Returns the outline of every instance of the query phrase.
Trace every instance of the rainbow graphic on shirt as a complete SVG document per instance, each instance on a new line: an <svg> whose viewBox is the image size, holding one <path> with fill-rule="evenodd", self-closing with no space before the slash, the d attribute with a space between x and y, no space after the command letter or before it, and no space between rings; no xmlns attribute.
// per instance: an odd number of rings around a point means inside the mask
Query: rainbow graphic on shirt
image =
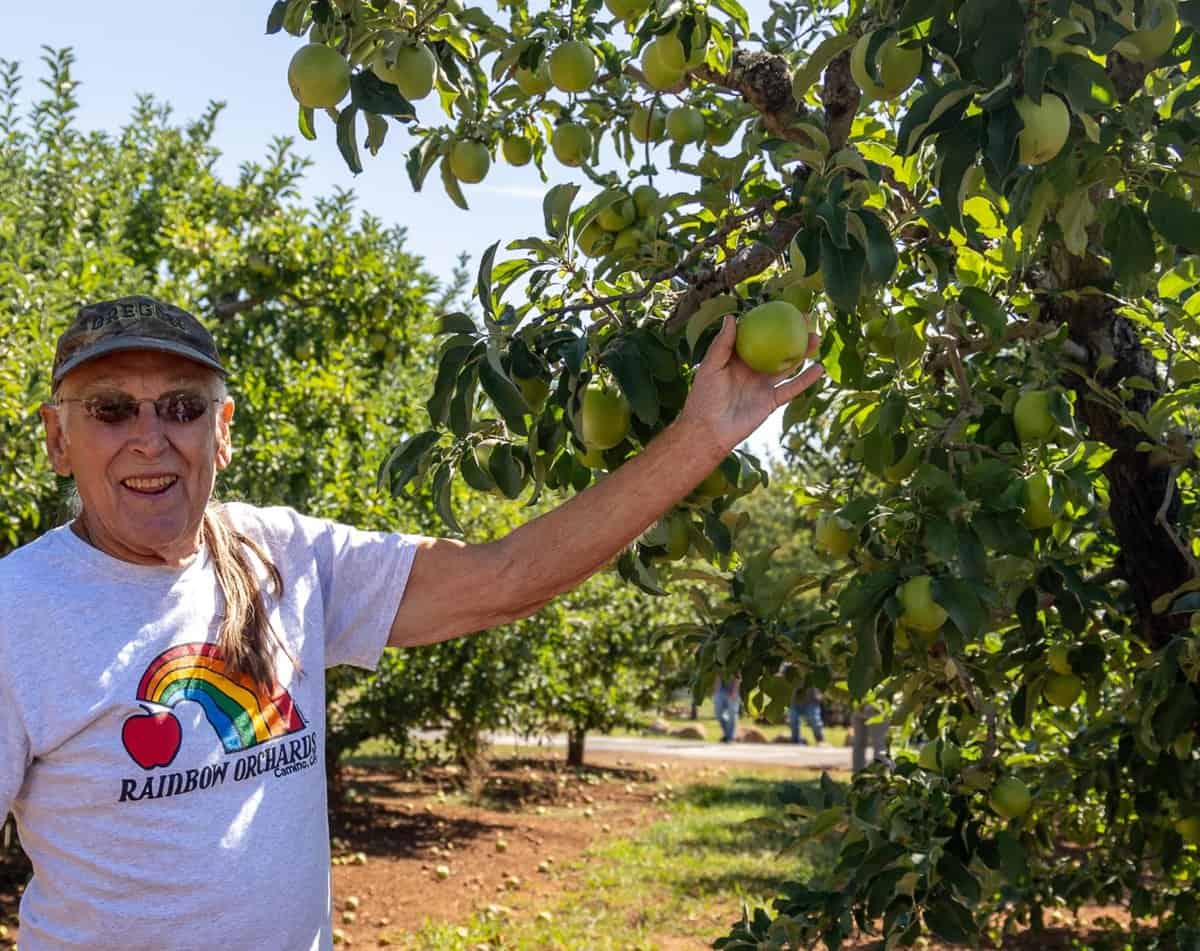
<svg viewBox="0 0 1200 951"><path fill-rule="evenodd" d="M224 657L216 646L208 643L190 643L170 648L158 656L148 667L139 684L137 700L169 708L188 700L200 704L227 753L235 753L305 729L305 722L288 691L278 685L270 692L261 689L248 677L231 673ZM143 757L133 756L144 767Z"/></svg>

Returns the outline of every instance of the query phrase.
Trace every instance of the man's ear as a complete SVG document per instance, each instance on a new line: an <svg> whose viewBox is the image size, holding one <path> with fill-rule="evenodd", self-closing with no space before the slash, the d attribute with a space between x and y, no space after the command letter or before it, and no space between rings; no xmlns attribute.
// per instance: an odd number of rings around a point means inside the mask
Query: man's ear
<svg viewBox="0 0 1200 951"><path fill-rule="evenodd" d="M59 476L68 477L73 474L68 451L68 439L60 412L60 408L44 402L39 408L39 413L43 422L46 450L53 469Z"/></svg>
<svg viewBox="0 0 1200 951"><path fill-rule="evenodd" d="M229 465L232 459L233 452L231 432L231 426L235 408L234 399L227 397L217 410L217 451L216 462L217 470L221 471Z"/></svg>

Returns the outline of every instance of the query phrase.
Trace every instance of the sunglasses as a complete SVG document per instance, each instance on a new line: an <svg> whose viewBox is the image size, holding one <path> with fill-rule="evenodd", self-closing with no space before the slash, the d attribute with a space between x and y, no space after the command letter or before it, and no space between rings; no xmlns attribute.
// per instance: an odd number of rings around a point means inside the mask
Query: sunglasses
<svg viewBox="0 0 1200 951"><path fill-rule="evenodd" d="M141 403L151 403L154 407L157 418L167 423L186 424L196 421L207 413L209 405L223 402L200 393L185 391L178 391L162 395L156 399L143 398L139 399L126 394L103 395L85 398L57 399L56 404L78 403L89 417L107 425L120 425L136 418L139 414Z"/></svg>

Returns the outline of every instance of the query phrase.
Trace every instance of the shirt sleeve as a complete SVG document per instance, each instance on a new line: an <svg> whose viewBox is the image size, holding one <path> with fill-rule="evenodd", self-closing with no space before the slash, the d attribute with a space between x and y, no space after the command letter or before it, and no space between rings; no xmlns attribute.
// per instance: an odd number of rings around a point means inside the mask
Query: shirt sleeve
<svg viewBox="0 0 1200 951"><path fill-rule="evenodd" d="M331 521L323 521L315 546L325 613L325 667L347 664L374 670L386 646L392 622L402 599L417 549L417 538L409 535L366 531Z"/></svg>
<svg viewBox="0 0 1200 951"><path fill-rule="evenodd" d="M29 739L12 694L4 679L0 675L0 825L11 810L13 802L21 790L31 758Z"/></svg>

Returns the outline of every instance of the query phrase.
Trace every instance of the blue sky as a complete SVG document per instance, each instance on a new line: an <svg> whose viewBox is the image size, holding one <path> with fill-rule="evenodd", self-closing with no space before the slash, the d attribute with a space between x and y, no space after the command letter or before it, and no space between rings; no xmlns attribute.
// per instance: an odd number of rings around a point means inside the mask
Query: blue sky
<svg viewBox="0 0 1200 951"><path fill-rule="evenodd" d="M42 45L74 49L80 124L84 129L116 130L129 119L137 93L149 93L172 106L180 123L199 115L211 100L226 102L215 139L223 155L217 171L231 177L241 162L262 158L274 136L293 136L296 151L314 160L305 182L306 197L330 193L335 187L353 188L362 208L408 229L410 249L424 258L430 271L444 280L461 251L470 254L474 263L490 243L543 233L541 198L549 184L584 180L575 172L547 159L548 183L542 184L532 165L516 170L497 160L483 183L464 187L472 213L461 212L444 194L435 171L420 194L412 191L404 165L407 137L394 125L379 157L364 156L365 173L353 177L337 152L332 125L324 115L318 116L318 140L308 143L296 132L296 106L286 82L287 65L301 41L284 33L268 36L263 32L271 0L211 0L206 4L137 0L61 0L50 7L7 1L0 22L0 58L22 62L26 98L33 99L44 71L40 61ZM778 440L778 422L759 430L771 443ZM421 114L435 108L432 99L417 105ZM752 13L766 6L765 0L745 4Z"/></svg>

